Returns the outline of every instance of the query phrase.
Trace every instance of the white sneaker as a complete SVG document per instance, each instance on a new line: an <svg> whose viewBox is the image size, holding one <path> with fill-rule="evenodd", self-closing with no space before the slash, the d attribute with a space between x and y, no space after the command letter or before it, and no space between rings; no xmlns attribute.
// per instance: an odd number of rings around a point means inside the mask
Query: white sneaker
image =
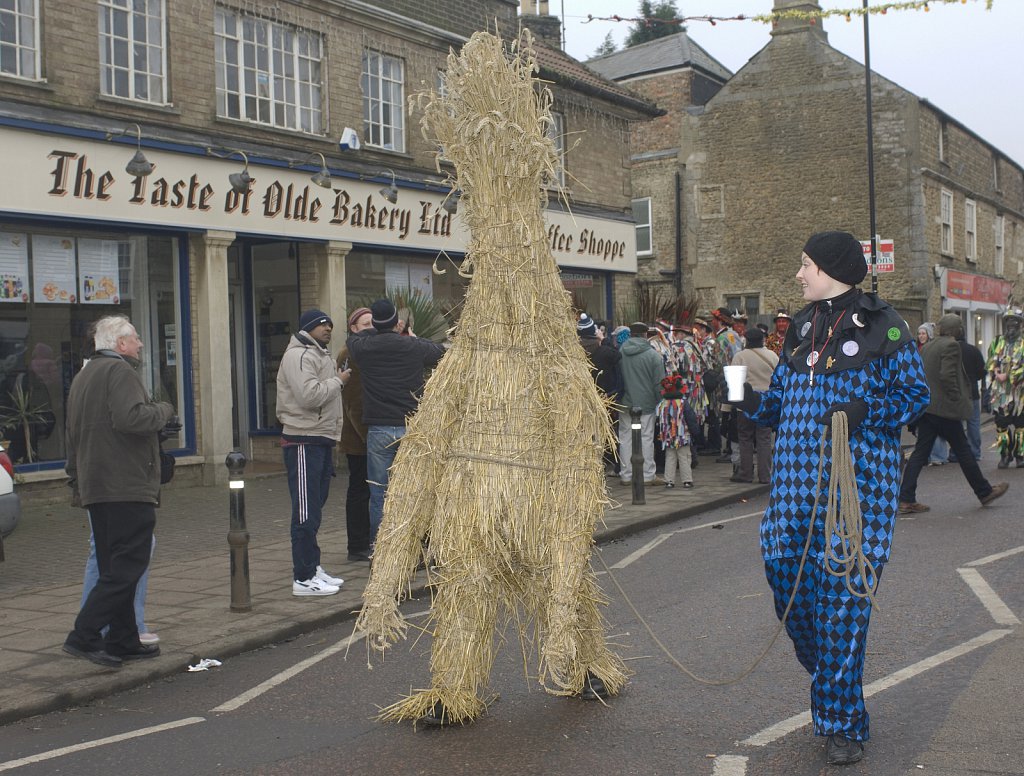
<svg viewBox="0 0 1024 776"><path fill-rule="evenodd" d="M328 584L315 576L308 580L302 581L298 580L294 580L292 590L293 596L324 596L333 595L339 592L340 587Z"/></svg>
<svg viewBox="0 0 1024 776"><path fill-rule="evenodd" d="M322 566L317 566L315 577L325 583L339 588L343 585L344 581L342 578L332 576L325 571Z"/></svg>

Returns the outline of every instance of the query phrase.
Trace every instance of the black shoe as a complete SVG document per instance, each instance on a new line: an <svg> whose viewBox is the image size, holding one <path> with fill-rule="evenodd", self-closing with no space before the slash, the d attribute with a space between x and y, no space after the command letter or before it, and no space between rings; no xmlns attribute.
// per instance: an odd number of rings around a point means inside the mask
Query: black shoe
<svg viewBox="0 0 1024 776"><path fill-rule="evenodd" d="M722 454L715 459L715 463L731 463L732 459L731 454Z"/></svg>
<svg viewBox="0 0 1024 776"><path fill-rule="evenodd" d="M846 765L855 763L861 760L864 754L864 747L862 742L849 739L841 734L835 734L828 737L826 744L826 757L828 765Z"/></svg>
<svg viewBox="0 0 1024 776"><path fill-rule="evenodd" d="M419 718L419 722L425 725L433 727L438 727L447 726L453 724L451 713L441 701L436 701L432 707Z"/></svg>
<svg viewBox="0 0 1024 776"><path fill-rule="evenodd" d="M733 475L735 476L730 477L730 482L739 483L743 483L747 484L752 483L752 478L750 479L744 478L738 475Z"/></svg>
<svg viewBox="0 0 1024 776"><path fill-rule="evenodd" d="M1015 460L1015 467L1018 468L1024 468L1024 458L1018 456Z"/></svg>
<svg viewBox="0 0 1024 776"><path fill-rule="evenodd" d="M160 646L157 644L141 644L136 648L126 652L122 652L118 651L111 654L123 661L130 661L154 658L160 655Z"/></svg>
<svg viewBox="0 0 1024 776"><path fill-rule="evenodd" d="M580 693L580 697L585 700L607 699L610 695L602 679L592 672L588 671L585 679L583 688Z"/></svg>
<svg viewBox="0 0 1024 776"><path fill-rule="evenodd" d="M348 552L348 560L354 562L370 562L372 558L372 552L368 550L357 552Z"/></svg>
<svg viewBox="0 0 1024 776"><path fill-rule="evenodd" d="M63 644L63 651L76 657L86 659L98 665L114 669L119 669L123 667L123 662L121 658L111 655L103 650L83 650L67 643Z"/></svg>
<svg viewBox="0 0 1024 776"><path fill-rule="evenodd" d="M1006 469L1009 467L1010 457L1006 456L1001 456L997 466L998 469Z"/></svg>

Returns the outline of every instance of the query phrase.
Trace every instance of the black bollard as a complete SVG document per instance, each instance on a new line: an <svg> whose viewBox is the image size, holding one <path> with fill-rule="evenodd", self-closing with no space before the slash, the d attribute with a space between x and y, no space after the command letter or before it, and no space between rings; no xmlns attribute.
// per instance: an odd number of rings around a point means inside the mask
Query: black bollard
<svg viewBox="0 0 1024 776"><path fill-rule="evenodd" d="M631 420L632 448L630 459L632 474L632 505L645 505L644 474L643 469L644 459L642 447L642 428L641 417L642 411L640 407L633 407L630 411Z"/></svg>
<svg viewBox="0 0 1024 776"><path fill-rule="evenodd" d="M246 526L243 471L248 459L239 451L233 451L226 456L225 464L229 470L230 516L230 525L227 538L230 550L230 589L231 593L230 610L234 612L249 612L252 608L250 589L250 573L248 555L248 548L250 537Z"/></svg>

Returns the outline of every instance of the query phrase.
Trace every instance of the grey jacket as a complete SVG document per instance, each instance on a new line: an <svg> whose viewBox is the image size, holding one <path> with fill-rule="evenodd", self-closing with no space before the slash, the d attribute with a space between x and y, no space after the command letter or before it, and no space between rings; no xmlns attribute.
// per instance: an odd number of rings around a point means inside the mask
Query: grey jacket
<svg viewBox="0 0 1024 776"><path fill-rule="evenodd" d="M300 332L292 336L280 364L277 376L277 416L283 427L283 434L288 437L319 437L335 441L340 440L342 424L342 383L336 372L337 367L329 351L322 347L306 334Z"/></svg>
<svg viewBox="0 0 1024 776"><path fill-rule="evenodd" d="M138 361L101 350L74 378L69 394L67 409L67 459L65 468L73 490L72 503L87 506L98 503L127 502L159 503L160 483L159 444L157 433L175 412L171 404L151 401L136 370Z"/></svg>
<svg viewBox="0 0 1024 776"><path fill-rule="evenodd" d="M666 374L664 361L645 338L631 336L621 347L622 358L620 365L623 383L623 393L620 403L627 413L633 407L640 407L643 415L654 413L660 398L660 381Z"/></svg>

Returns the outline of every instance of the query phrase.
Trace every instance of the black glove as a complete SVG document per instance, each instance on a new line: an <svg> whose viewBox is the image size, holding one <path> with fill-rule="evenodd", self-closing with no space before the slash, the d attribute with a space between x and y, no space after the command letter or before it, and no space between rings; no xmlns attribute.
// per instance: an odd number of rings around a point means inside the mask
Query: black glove
<svg viewBox="0 0 1024 776"><path fill-rule="evenodd" d="M167 421L165 426L158 432L158 436L161 443L169 439L177 437L182 429L182 425L178 416L174 415Z"/></svg>
<svg viewBox="0 0 1024 776"><path fill-rule="evenodd" d="M746 382L744 385L744 394L743 399L737 402L730 402L736 407L742 410L748 414L753 414L759 408L761 401L761 395L753 389L750 383Z"/></svg>
<svg viewBox="0 0 1024 776"><path fill-rule="evenodd" d="M861 399L849 402L845 402L833 404L817 421L831 430L832 420L832 416L837 412L845 412L848 419L848 430L851 435L867 417L868 409L866 402Z"/></svg>

